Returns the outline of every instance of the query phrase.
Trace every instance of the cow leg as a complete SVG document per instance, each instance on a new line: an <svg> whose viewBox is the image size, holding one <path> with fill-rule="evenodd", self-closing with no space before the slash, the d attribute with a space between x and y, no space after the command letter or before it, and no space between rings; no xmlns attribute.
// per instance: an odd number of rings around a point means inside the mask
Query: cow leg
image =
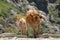
<svg viewBox="0 0 60 40"><path fill-rule="evenodd" d="M20 28L21 36L22 34L22 29L20 24L19 23Z"/></svg>
<svg viewBox="0 0 60 40"><path fill-rule="evenodd" d="M33 34L34 34L34 38L36 38L36 33L35 26L36 25L32 24Z"/></svg>
<svg viewBox="0 0 60 40"><path fill-rule="evenodd" d="M40 33L40 23L38 23L38 36Z"/></svg>
<svg viewBox="0 0 60 40"><path fill-rule="evenodd" d="M28 38L28 26L29 26L27 22L26 25L27 23L26 28L26 34Z"/></svg>

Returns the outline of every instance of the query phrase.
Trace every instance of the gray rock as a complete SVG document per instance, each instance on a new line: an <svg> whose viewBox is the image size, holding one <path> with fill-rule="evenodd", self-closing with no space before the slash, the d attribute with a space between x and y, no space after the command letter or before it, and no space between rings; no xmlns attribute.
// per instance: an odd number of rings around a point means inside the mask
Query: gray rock
<svg viewBox="0 0 60 40"><path fill-rule="evenodd" d="M49 17L49 21L52 23L56 22L55 21L54 17L52 16L54 15L50 15Z"/></svg>
<svg viewBox="0 0 60 40"><path fill-rule="evenodd" d="M11 3L11 1L9 0L6 1L9 3Z"/></svg>
<svg viewBox="0 0 60 40"><path fill-rule="evenodd" d="M51 24L47 23L48 24L41 24L42 31L45 33L48 32L46 33L56 34L56 33L60 34L60 27L59 29L60 26L53 25L53 27Z"/></svg>
<svg viewBox="0 0 60 40"><path fill-rule="evenodd" d="M29 4L32 6L36 6L37 5L33 2Z"/></svg>
<svg viewBox="0 0 60 40"><path fill-rule="evenodd" d="M4 33L3 27L4 28L2 24L0 24L0 34L3 33Z"/></svg>
<svg viewBox="0 0 60 40"><path fill-rule="evenodd" d="M18 13L13 10L11 10L10 13L10 15L16 15Z"/></svg>
<svg viewBox="0 0 60 40"><path fill-rule="evenodd" d="M46 16L46 13L40 10L39 13Z"/></svg>
<svg viewBox="0 0 60 40"><path fill-rule="evenodd" d="M3 27L2 23L1 25L0 23L0 29L4 28Z"/></svg>
<svg viewBox="0 0 60 40"><path fill-rule="evenodd" d="M38 9L36 7L31 5L27 5L27 8L30 9Z"/></svg>
<svg viewBox="0 0 60 40"><path fill-rule="evenodd" d="M2 33L1 35L0 33L0 37L13 37L17 35L14 33Z"/></svg>
<svg viewBox="0 0 60 40"><path fill-rule="evenodd" d="M48 27L49 33L54 33L52 34L58 33L60 29L59 28L58 26L48 26L49 28Z"/></svg>

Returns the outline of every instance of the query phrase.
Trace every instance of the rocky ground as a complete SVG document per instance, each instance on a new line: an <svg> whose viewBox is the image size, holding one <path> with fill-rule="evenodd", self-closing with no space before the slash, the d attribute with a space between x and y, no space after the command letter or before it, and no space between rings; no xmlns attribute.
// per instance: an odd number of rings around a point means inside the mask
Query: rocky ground
<svg viewBox="0 0 60 40"><path fill-rule="evenodd" d="M14 37L10 38L4 37L6 38L0 38L0 40L60 40L60 38L50 38L52 37L46 38L20 38Z"/></svg>
<svg viewBox="0 0 60 40"><path fill-rule="evenodd" d="M0 40L60 40L60 35L58 34L43 34L39 36L41 37L37 38L26 38L26 35L17 35L13 33L2 33L4 34L0 34ZM22 37L23 37L23 38L22 39Z"/></svg>

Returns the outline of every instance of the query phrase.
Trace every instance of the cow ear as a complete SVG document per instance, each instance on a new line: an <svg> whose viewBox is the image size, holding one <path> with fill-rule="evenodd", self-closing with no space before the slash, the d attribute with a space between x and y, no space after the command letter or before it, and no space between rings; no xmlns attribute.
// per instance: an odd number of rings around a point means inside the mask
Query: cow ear
<svg viewBox="0 0 60 40"><path fill-rule="evenodd" d="M42 19L43 18L40 14L40 18Z"/></svg>
<svg viewBox="0 0 60 40"><path fill-rule="evenodd" d="M34 17L32 16L34 15L30 14L31 17Z"/></svg>

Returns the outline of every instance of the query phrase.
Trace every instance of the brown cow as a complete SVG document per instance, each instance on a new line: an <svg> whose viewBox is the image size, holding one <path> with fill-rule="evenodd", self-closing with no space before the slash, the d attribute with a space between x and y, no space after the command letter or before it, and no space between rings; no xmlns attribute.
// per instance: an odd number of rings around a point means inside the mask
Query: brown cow
<svg viewBox="0 0 60 40"><path fill-rule="evenodd" d="M31 26L34 31L34 36L40 33L40 20L43 19L43 16L39 14L38 13L36 10L29 10L28 12L27 10L26 16L26 20L27 28L26 26L27 30L29 26L30 24ZM38 33L36 33L36 27L38 28ZM37 25L38 26L36 26L36 25ZM27 31L27 32L28 32L29 31Z"/></svg>
<svg viewBox="0 0 60 40"><path fill-rule="evenodd" d="M16 15L16 17L18 24L17 24L22 34L26 34L27 33L26 30L26 22L24 18L20 18L22 17L20 15Z"/></svg>
<svg viewBox="0 0 60 40"><path fill-rule="evenodd" d="M24 18L21 18L19 21L20 30L22 34L26 34L26 22Z"/></svg>

